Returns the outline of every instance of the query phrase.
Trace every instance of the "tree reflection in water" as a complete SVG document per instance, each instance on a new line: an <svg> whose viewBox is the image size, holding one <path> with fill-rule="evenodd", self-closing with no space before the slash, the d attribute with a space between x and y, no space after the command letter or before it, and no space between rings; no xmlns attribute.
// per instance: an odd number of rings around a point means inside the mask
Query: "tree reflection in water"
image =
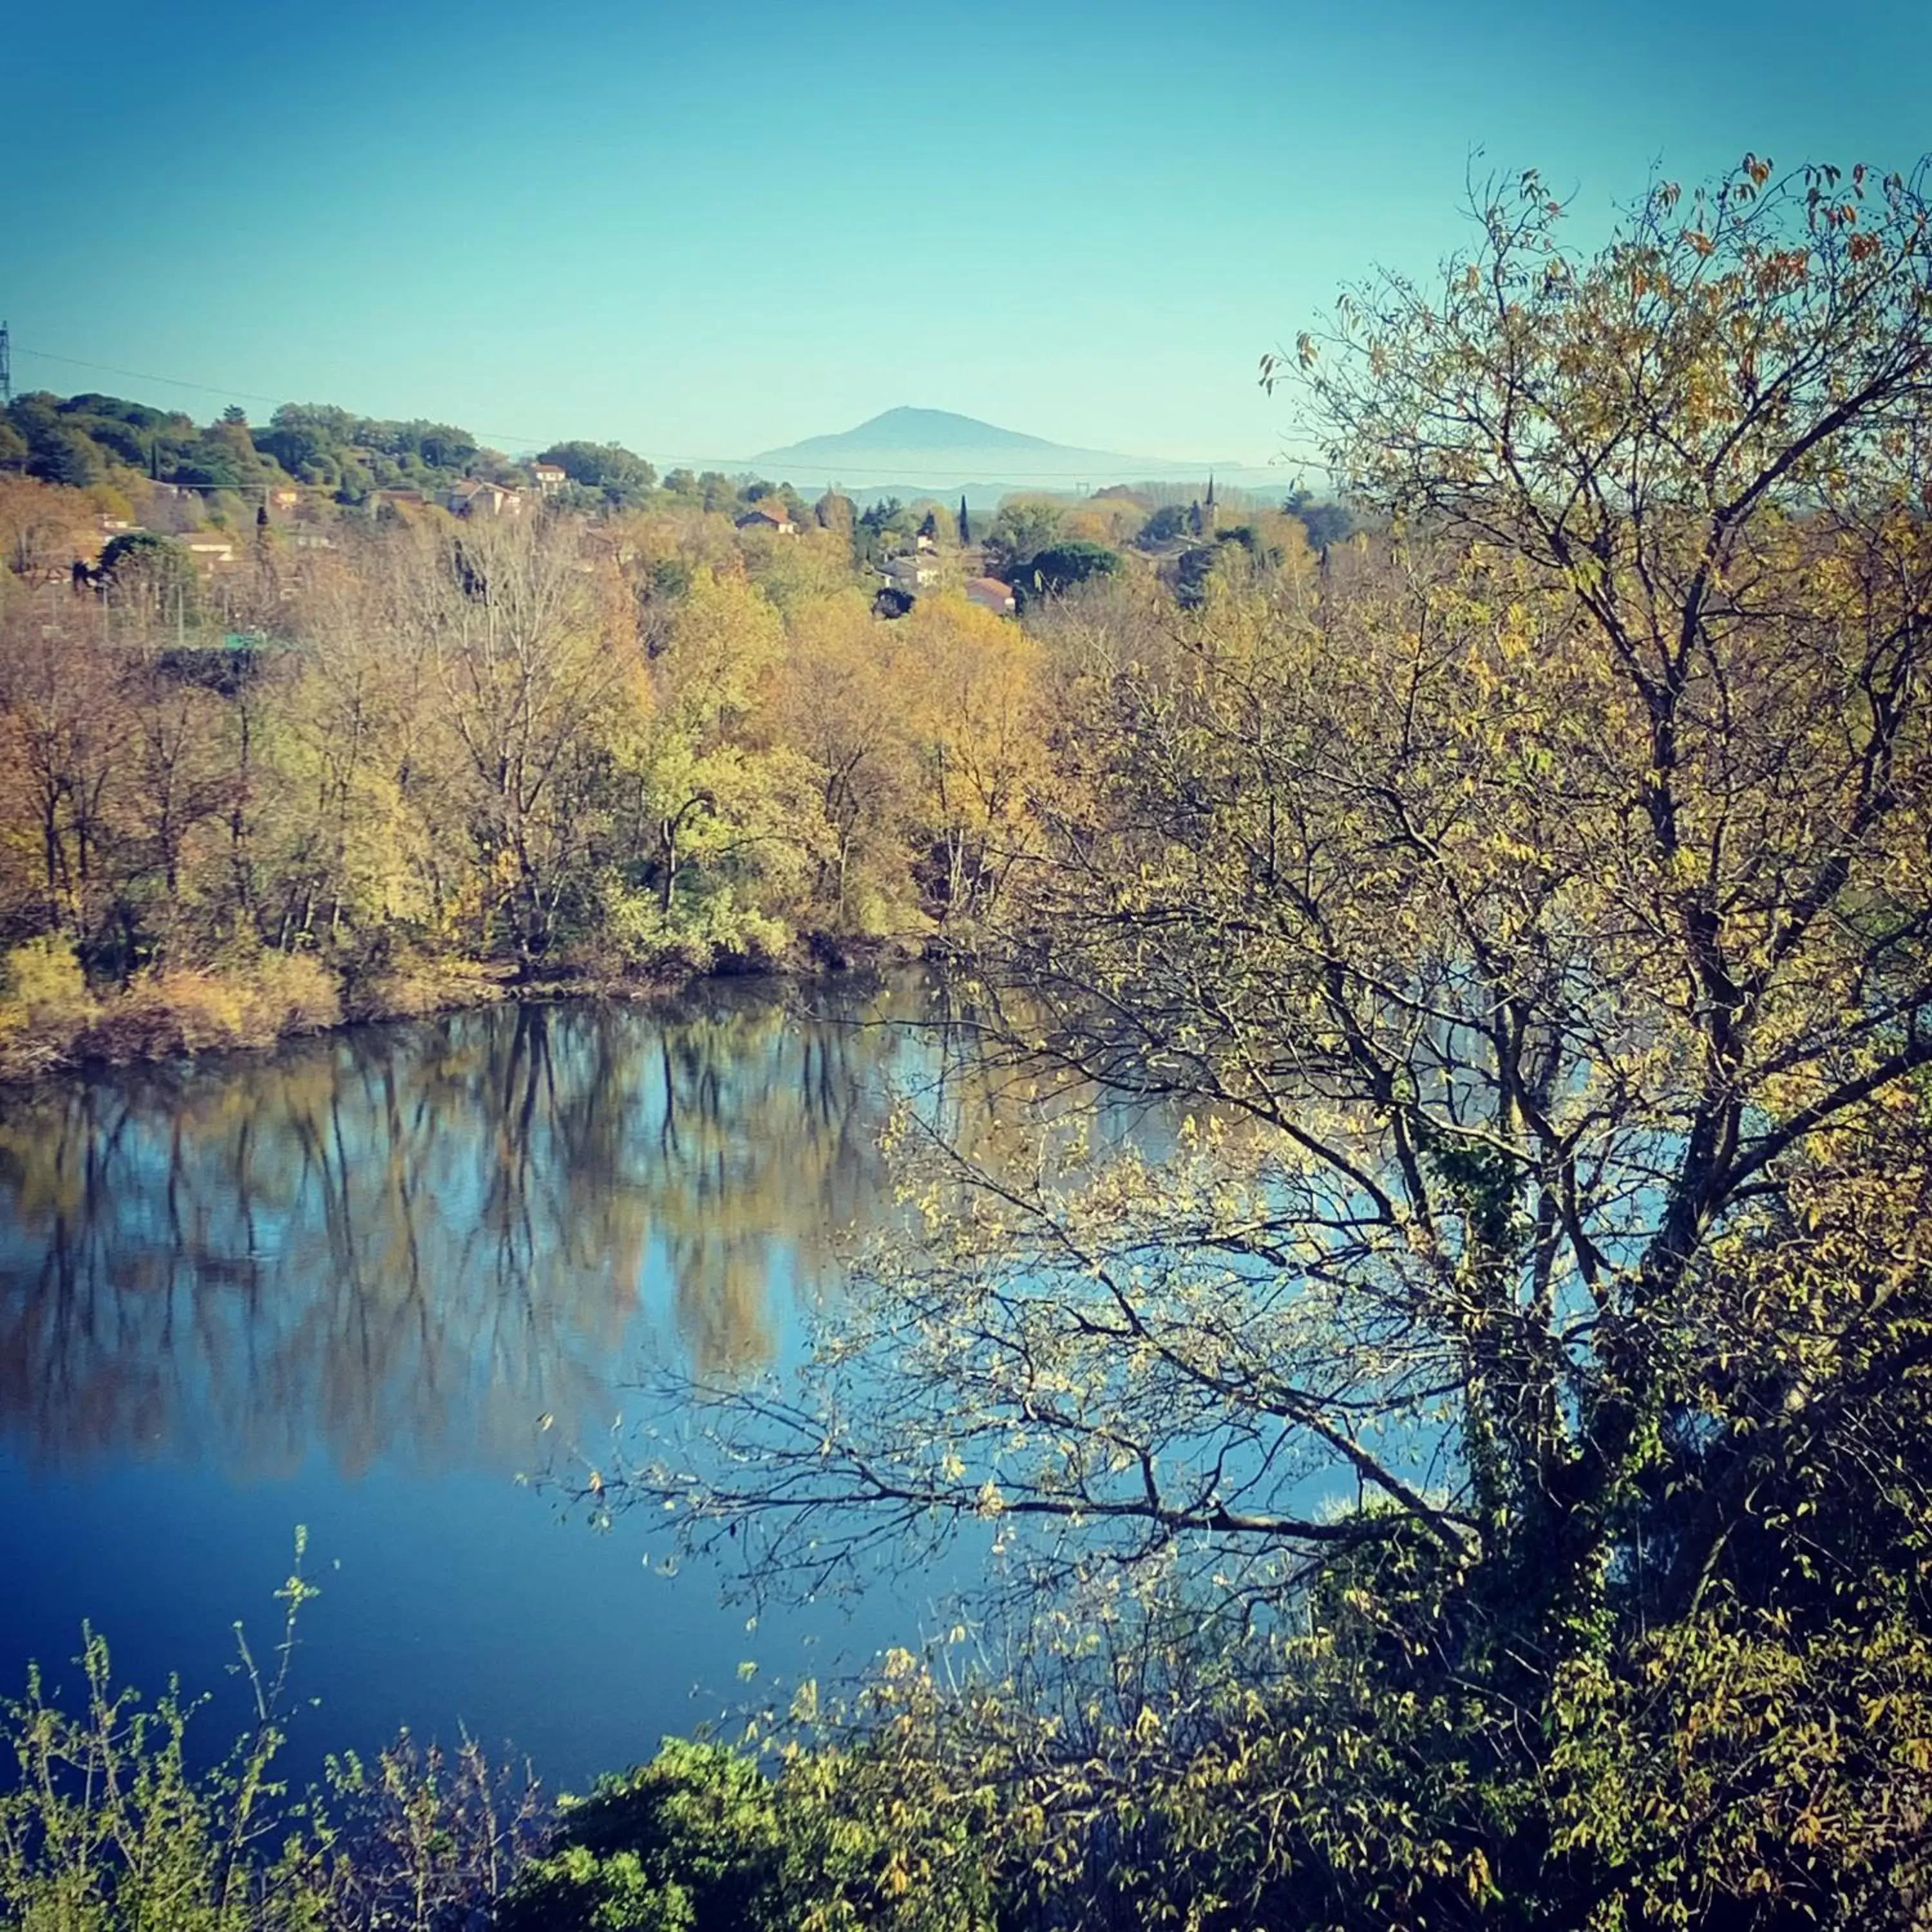
<svg viewBox="0 0 1932 1932"><path fill-rule="evenodd" d="M321 1451L347 1473L394 1454L428 1468L501 1467L523 1458L540 1414L570 1429L607 1424L643 1352L672 1350L705 1377L748 1372L772 1358L790 1299L822 1290L840 1232L889 1211L876 1140L889 1082L914 1072L932 1047L892 1028L851 1028L850 1017L923 1017L928 994L916 985L892 989L828 1020L802 1020L768 994L717 987L668 1007L519 1005L311 1040L266 1058L77 1083L8 1103L0 1124L0 1429L38 1460L142 1453L271 1477Z"/></svg>

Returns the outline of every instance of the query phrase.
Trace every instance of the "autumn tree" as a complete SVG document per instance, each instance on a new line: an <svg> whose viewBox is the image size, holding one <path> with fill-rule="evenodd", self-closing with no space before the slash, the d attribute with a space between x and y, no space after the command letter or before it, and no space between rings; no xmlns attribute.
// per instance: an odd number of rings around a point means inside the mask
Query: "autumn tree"
<svg viewBox="0 0 1932 1932"><path fill-rule="evenodd" d="M76 599L64 586L16 591L0 602L0 725L6 748L0 764L5 822L17 866L9 896L30 907L34 928L71 940L88 956L103 943L112 907L113 803L127 774L130 722L119 680L120 664L98 610Z"/></svg>
<svg viewBox="0 0 1932 1932"><path fill-rule="evenodd" d="M1011 871L1030 850L1052 782L1049 673L1040 642L1020 627L956 596L920 598L904 630L902 648L917 670L900 688L916 694L908 720L914 736L922 779L921 817L928 844L923 859L928 898L941 921L981 914L993 904Z"/></svg>
<svg viewBox="0 0 1932 1932"><path fill-rule="evenodd" d="M874 619L862 592L852 592L796 613L791 626L779 713L784 738L809 764L816 810L810 836L815 897L824 923L833 930L876 929L904 918L910 892L908 836L916 788L908 694L916 662L897 627Z"/></svg>
<svg viewBox="0 0 1932 1932"><path fill-rule="evenodd" d="M784 874L796 845L791 762L754 724L765 712L784 640L781 617L735 560L695 567L668 614L664 643L651 664L650 707L616 745L622 847L633 884L647 887L656 919L638 924L634 910L619 921L651 944L682 938L701 949L776 937L770 924L760 923L744 889L763 874Z"/></svg>
<svg viewBox="0 0 1932 1932"><path fill-rule="evenodd" d="M628 679L637 669L634 646L614 576L597 567L577 526L506 519L472 524L437 540L427 559L434 596L431 648L442 694L442 721L456 752L457 789L482 871L482 908L488 919L501 918L518 956L527 968L550 950L575 898L586 892L595 835L604 809L600 722L608 708L622 703Z"/></svg>
<svg viewBox="0 0 1932 1932"><path fill-rule="evenodd" d="M455 786L454 747L440 727L442 684L436 646L447 614L440 547L428 532L399 530L376 534L351 548L311 554L291 584L300 673L287 692L279 751L284 802L276 931L291 943L380 948L399 933L437 936L465 899L464 845L440 835L439 802Z"/></svg>
<svg viewBox="0 0 1932 1932"><path fill-rule="evenodd" d="M65 572L75 558L92 562L100 551L99 534L90 500L80 490L64 488L28 477L0 475L0 560L18 576L35 576Z"/></svg>
<svg viewBox="0 0 1932 1932"><path fill-rule="evenodd" d="M882 1252L798 1389L760 1394L725 1468L639 1468L632 1488L808 1586L967 1522L988 1525L1015 1577L1085 1588L1061 1627L1109 1661L1035 1728L996 1697L932 1735L962 1780L1011 1780L1021 1863L1092 1876L1102 1917L1160 1904L1211 1924L1898 1924L1923 1910L1932 1656L1921 1391L1932 1289L1912 1226L1932 1174L1924 1070L1932 1061L1932 738L1924 706L1932 638L1932 244L1920 178L1772 170L1753 158L1697 196L1659 186L1600 253L1567 250L1558 208L1533 176L1484 202L1477 244L1428 287L1388 276L1299 350L1330 473L1396 535L1337 562L1318 597L1214 598L1180 618L1103 602L1062 698L1064 764L1048 848L1013 877L985 950L984 1035L1051 1093L1088 1086L1184 1117L1176 1130L1105 1156L1047 1125L1030 1162L976 1163L911 1109L904 1129L932 1238L914 1256Z"/></svg>

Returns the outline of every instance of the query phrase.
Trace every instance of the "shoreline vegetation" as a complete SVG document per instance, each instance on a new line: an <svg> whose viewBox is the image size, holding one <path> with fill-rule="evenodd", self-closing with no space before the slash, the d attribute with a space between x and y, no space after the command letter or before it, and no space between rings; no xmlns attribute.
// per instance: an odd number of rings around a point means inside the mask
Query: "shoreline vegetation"
<svg viewBox="0 0 1932 1932"><path fill-rule="evenodd" d="M349 984L314 956L262 952L244 963L140 972L125 986L92 990L70 948L46 940L26 942L2 962L6 990L0 997L0 1091L110 1069L208 1054L266 1052L285 1042L356 1026L421 1019L509 1000L596 998L645 1003L670 998L702 981L754 977L785 981L878 971L930 957L928 946L888 938L853 940L814 936L777 958L731 958L700 965L681 958L614 973L568 965L525 976L506 962L451 958L399 961Z"/></svg>
<svg viewBox="0 0 1932 1932"><path fill-rule="evenodd" d="M918 1674L909 1654L892 1653L886 1677L847 1713L820 1705L815 1684L801 1684L788 1711L759 1712L735 1744L713 1735L664 1738L650 1760L600 1778L582 1795L547 1792L527 1760L490 1754L466 1732L452 1746L403 1733L373 1752L332 1751L311 1782L293 1785L280 1768L296 1699L290 1680L298 1619L320 1591L302 1574L304 1532L298 1527L278 1643L259 1658L238 1622L236 1666L250 1719L224 1752L202 1748L208 1700L173 1683L153 1701L115 1678L108 1640L84 1627L71 1690L29 1666L23 1695L0 1699L0 1749L20 1774L0 1786L0 1918L38 1932L788 1932L892 1925L907 1932L992 1932L996 1888L976 1858L974 1835L991 1809L984 1796L935 1817L909 1812L907 1797L923 1798L874 1727Z"/></svg>

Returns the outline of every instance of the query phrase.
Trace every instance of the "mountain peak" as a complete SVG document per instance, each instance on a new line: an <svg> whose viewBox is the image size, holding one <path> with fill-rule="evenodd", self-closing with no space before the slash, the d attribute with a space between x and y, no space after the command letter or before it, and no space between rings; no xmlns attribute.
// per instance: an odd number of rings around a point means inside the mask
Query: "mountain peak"
<svg viewBox="0 0 1932 1932"><path fill-rule="evenodd" d="M958 488L1077 489L1180 476L1204 477L1208 467L1064 446L950 411L905 405L890 409L853 428L762 452L748 466L762 474L804 484L824 479L863 490L922 489L944 494Z"/></svg>
<svg viewBox="0 0 1932 1932"><path fill-rule="evenodd" d="M812 437L776 454L834 457L849 451L916 451L928 454L948 450L969 451L982 454L991 450L1048 450L1057 447L1045 440L1009 430L961 414L942 410L904 405L888 410L848 430Z"/></svg>

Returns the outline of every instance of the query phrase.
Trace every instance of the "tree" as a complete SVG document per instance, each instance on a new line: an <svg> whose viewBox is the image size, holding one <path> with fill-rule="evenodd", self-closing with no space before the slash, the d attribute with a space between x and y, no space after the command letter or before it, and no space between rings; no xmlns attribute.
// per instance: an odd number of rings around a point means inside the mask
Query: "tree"
<svg viewBox="0 0 1932 1932"><path fill-rule="evenodd" d="M1297 488L1283 504L1284 513L1295 518L1304 525L1308 543L1318 550L1346 539L1354 530L1354 517L1345 505L1317 501L1306 489Z"/></svg>
<svg viewBox="0 0 1932 1932"><path fill-rule="evenodd" d="M1187 508L1175 502L1160 506L1153 512L1140 532L1138 541L1144 547L1152 547L1177 538L1190 527Z"/></svg>
<svg viewBox="0 0 1932 1932"><path fill-rule="evenodd" d="M906 694L914 662L900 630L874 618L860 592L819 600L794 615L778 708L784 739L808 761L816 809L806 839L814 868L813 892L824 926L835 932L877 932L904 921L911 899L909 830L916 782Z"/></svg>
<svg viewBox="0 0 1932 1932"><path fill-rule="evenodd" d="M55 485L82 489L99 480L104 468L98 448L83 431L61 421L30 422L26 426L30 452L27 468L30 476Z"/></svg>
<svg viewBox="0 0 1932 1932"><path fill-rule="evenodd" d="M904 677L902 688L917 693L908 710L922 782L920 813L927 844L922 858L927 900L942 922L981 915L993 905L1012 872L1034 851L1042 800L1052 794L1048 680L1042 647L1027 631L955 595L920 598L907 628L909 661L920 667L917 678Z"/></svg>
<svg viewBox="0 0 1932 1932"><path fill-rule="evenodd" d="M115 849L112 815L127 771L130 724L120 677L124 662L99 622L99 614L62 589L41 588L32 595L15 595L0 607L0 815L20 856L38 930L72 940L86 964L94 964L109 919L119 855Z"/></svg>
<svg viewBox="0 0 1932 1932"><path fill-rule="evenodd" d="M648 500L656 478L652 466L620 445L573 441L554 445L542 453L537 460L561 467L572 482L601 493L609 508L617 509L640 507Z"/></svg>
<svg viewBox="0 0 1932 1932"><path fill-rule="evenodd" d="M172 620L200 610L200 585L191 558L180 542L149 530L122 532L111 538L102 550L94 576L102 593L126 607Z"/></svg>
<svg viewBox="0 0 1932 1932"><path fill-rule="evenodd" d="M984 542L988 567L1001 574L1024 567L1040 550L1055 542L1061 532L1061 511L1058 505L1040 499L1012 498L1001 503Z"/></svg>
<svg viewBox="0 0 1932 1932"><path fill-rule="evenodd" d="M640 928L657 944L679 940L752 952L740 939L772 935L772 927L746 920L736 890L767 870L782 878L788 856L800 848L796 759L751 726L764 712L785 642L778 612L739 568L731 563L692 569L686 590L670 610L665 642L652 662L652 705L616 747L627 844L638 856L638 880L650 890L656 922Z"/></svg>
<svg viewBox="0 0 1932 1932"><path fill-rule="evenodd" d="M1078 538L1051 545L1037 552L1015 572L1012 581L1022 608L1036 598L1059 596L1094 578L1115 574L1122 568L1120 554L1104 545Z"/></svg>
<svg viewBox="0 0 1932 1932"><path fill-rule="evenodd" d="M469 525L430 554L432 646L467 825L484 882L483 926L500 925L526 970L548 952L571 913L587 898L600 810L607 712L623 706L627 684L640 671L613 584L586 554L580 528L502 518Z"/></svg>
<svg viewBox="0 0 1932 1932"><path fill-rule="evenodd" d="M98 546L98 532L90 500L82 493L24 477L0 476L0 560L17 576L29 577L65 569L74 559L92 557Z"/></svg>
<svg viewBox="0 0 1932 1932"><path fill-rule="evenodd" d="M1085 1580L1070 1629L1143 1632L1031 1730L1005 1703L933 1746L1012 1785L1043 1868L1133 1875L1128 1845L1174 1876L1162 1897L1219 1923L1909 1925L1922 1908L1932 1661L1923 1369L1932 1352L1932 1271L1903 1232L1932 1197L1931 552L1924 514L1932 461L1932 231L1918 181L1811 170L1778 181L1755 158L1690 203L1660 187L1605 250L1574 257L1534 176L1481 208L1481 243L1426 290L1385 278L1300 352L1331 474L1404 534L1334 571L1320 599L1216 601L1178 622L1098 604L1057 640L1082 652L1059 707L1070 757L1046 854L1012 880L988 946L981 1033L1041 1081L1186 1110L1174 1152L1091 1159L1046 1132L1030 1160L980 1163L907 1116L931 1240L914 1256L883 1253L797 1395L761 1396L734 1466L698 1483L650 1467L636 1486L811 1586L885 1541L921 1551L950 1523L988 1523L1022 1578Z"/></svg>
<svg viewBox="0 0 1932 1932"><path fill-rule="evenodd" d="M956 526L958 541L962 549L970 546L972 541L971 526L966 496L962 493L957 514Z"/></svg>

